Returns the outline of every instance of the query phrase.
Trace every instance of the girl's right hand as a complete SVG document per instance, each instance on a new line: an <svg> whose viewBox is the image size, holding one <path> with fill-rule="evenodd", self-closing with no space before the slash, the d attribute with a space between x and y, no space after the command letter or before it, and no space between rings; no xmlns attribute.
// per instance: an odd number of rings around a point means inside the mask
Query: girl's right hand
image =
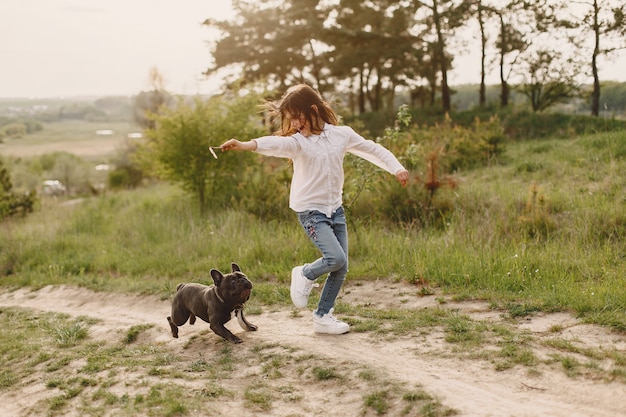
<svg viewBox="0 0 626 417"><path fill-rule="evenodd" d="M220 147L222 151L234 150L243 151L252 151L256 150L257 146L256 142L253 139L252 141L242 142L238 140L233 138L223 143Z"/></svg>

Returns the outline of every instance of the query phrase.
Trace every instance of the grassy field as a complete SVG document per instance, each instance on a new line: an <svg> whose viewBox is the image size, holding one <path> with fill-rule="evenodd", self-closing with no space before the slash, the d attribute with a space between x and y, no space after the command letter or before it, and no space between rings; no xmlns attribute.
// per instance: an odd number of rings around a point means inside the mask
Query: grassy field
<svg viewBox="0 0 626 417"><path fill-rule="evenodd" d="M368 299L338 302L337 312L348 317L355 337L371 350L397 342L425 346L438 339L453 347L427 353L431 356L490 362L497 373L523 366L533 378L556 364L567 377L623 383L626 379L626 358L623 350L601 346L587 348L560 334L564 325L552 325L539 340L509 323L540 313L568 312L585 323L599 325L617 335L626 334L626 280L624 264L626 253L626 131L577 137L507 143L506 157L497 165L455 174L460 187L439 194L455 206L441 226L421 228L414 224L379 224L357 214L349 219L351 238L350 285L364 288L409 283L412 297L435 296L439 307L412 309L371 307ZM36 382L35 373L45 380L44 398L34 404L29 415L156 415L161 416L192 415L207 407L215 415L227 415L211 408L223 401L253 415L276 411L279 404L302 404L301 384L306 383L311 395L326 396L329 389L340 391L347 386L356 386L360 396L348 403L356 415L405 415L438 416L456 415L456 405L442 402L425 387L407 385L348 360L331 360L282 342L280 329L264 328L270 342L249 345L240 350L214 342L209 331L191 337L181 352L176 353L163 342L163 333L138 319L122 337L89 337L101 324L97 319L0 306L0 322L8 333L0 344L1 359L19 365L0 370L0 398ZM0 289L7 291L67 284L104 294L145 295L167 302L179 282L192 281L210 284L209 270L237 262L254 281L253 299L246 305L254 323L261 313L286 312L291 308L287 287L291 268L318 255L293 217L292 221L268 221L240 211L222 211L200 216L193 201L181 190L165 183L81 199L43 199L39 210L25 218L8 220L0 224ZM506 318L501 324L474 320L445 305L478 301ZM239 394L237 376L249 382ZM297 320L299 312L281 315ZM405 301L407 294L391 295ZM166 326L157 308L158 322Z"/></svg>
<svg viewBox="0 0 626 417"><path fill-rule="evenodd" d="M569 139L509 143L507 162L458 175L460 187L441 198L453 199L455 208L443 228L418 229L411 225L372 224L365 218L351 218L351 280L383 279L422 282L463 299L483 299L520 314L535 311L571 311L588 321L626 331L626 278L623 272L624 253L626 181L626 133L601 134ZM186 194L172 186L159 185L139 190L107 194L101 197L78 201L44 200L40 211L26 218L2 223L0 266L3 285L39 285L72 283L99 290L156 293L166 297L177 281L206 277L209 268L236 261L265 282L284 285L291 267L317 255L301 232L295 218L290 222L265 222L244 213L229 211L213 213L201 219Z"/></svg>

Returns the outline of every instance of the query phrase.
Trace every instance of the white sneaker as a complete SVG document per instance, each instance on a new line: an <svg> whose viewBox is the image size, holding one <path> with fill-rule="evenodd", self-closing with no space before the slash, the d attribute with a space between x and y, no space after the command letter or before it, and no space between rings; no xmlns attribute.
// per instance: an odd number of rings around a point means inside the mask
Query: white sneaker
<svg viewBox="0 0 626 417"><path fill-rule="evenodd" d="M308 303L308 298L313 287L318 287L320 285L302 275L303 265L292 268L290 293L293 304L298 308L305 308Z"/></svg>
<svg viewBox="0 0 626 417"><path fill-rule="evenodd" d="M334 309L331 309L328 313L320 317L313 313L314 333L337 334L343 334L349 332L350 326L346 323L341 321L333 316Z"/></svg>

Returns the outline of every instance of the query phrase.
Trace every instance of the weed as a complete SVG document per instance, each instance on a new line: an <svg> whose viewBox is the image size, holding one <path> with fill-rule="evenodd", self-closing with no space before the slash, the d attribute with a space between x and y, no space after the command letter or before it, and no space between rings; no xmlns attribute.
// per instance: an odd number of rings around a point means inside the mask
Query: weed
<svg viewBox="0 0 626 417"><path fill-rule="evenodd" d="M273 396L269 390L265 387L261 386L257 386L253 387L249 387L245 390L244 395L245 403L246 407L254 409L258 409L262 411L269 411L272 407L273 400Z"/></svg>
<svg viewBox="0 0 626 417"><path fill-rule="evenodd" d="M374 371L370 370L364 370L360 372L359 371L358 377L366 381L374 381L376 378L376 374Z"/></svg>
<svg viewBox="0 0 626 417"><path fill-rule="evenodd" d="M559 333L564 330L565 327L563 325L559 324L554 324L553 326L552 324L548 330L548 331L552 333Z"/></svg>
<svg viewBox="0 0 626 417"><path fill-rule="evenodd" d="M570 356L559 356L558 358L566 374L570 377L577 377L580 373L580 362L574 358Z"/></svg>
<svg viewBox="0 0 626 417"><path fill-rule="evenodd" d="M316 379L320 381L324 381L332 379L340 379L341 377L334 368L314 367L312 371L312 372Z"/></svg>
<svg viewBox="0 0 626 417"><path fill-rule="evenodd" d="M511 318L525 317L537 311L541 311L541 307L535 305L527 304L509 303L506 307Z"/></svg>
<svg viewBox="0 0 626 417"><path fill-rule="evenodd" d="M88 336L88 328L86 324L80 321L76 321L71 323L60 323L55 325L50 329L53 339L58 346L65 347L75 346L77 344Z"/></svg>
<svg viewBox="0 0 626 417"><path fill-rule="evenodd" d="M18 380L17 376L10 370L6 370L6 369L0 371L0 388L6 388L11 386L15 384Z"/></svg>
<svg viewBox="0 0 626 417"><path fill-rule="evenodd" d="M534 183L530 186L528 199L523 212L518 219L527 236L531 238L545 238L556 229L556 225L550 214L546 197L542 192L537 184Z"/></svg>
<svg viewBox="0 0 626 417"><path fill-rule="evenodd" d="M420 401L431 400L433 397L429 394L425 392L420 390L421 391L416 391L408 392L403 395L403 400L410 402L416 402Z"/></svg>
<svg viewBox="0 0 626 417"><path fill-rule="evenodd" d="M283 376L281 369L285 361L284 357L276 355L272 355L262 366L262 371L264 375L271 379L277 379Z"/></svg>
<svg viewBox="0 0 626 417"><path fill-rule="evenodd" d="M388 391L383 390L374 392L365 396L364 401L365 406L372 409L379 415L385 414L388 410L390 406L389 404Z"/></svg>
<svg viewBox="0 0 626 417"><path fill-rule="evenodd" d="M126 335L125 342L125 343L129 344L135 342L137 339L140 333L141 333L155 326L151 324L145 324L143 325L135 325L131 326Z"/></svg>
<svg viewBox="0 0 626 417"><path fill-rule="evenodd" d="M505 343L502 347L498 355L505 360L501 361L497 361L496 364L495 369L499 371L505 370L511 368L517 364L520 364L528 367L536 365L538 361L533 351L529 348L524 348L514 343Z"/></svg>
<svg viewBox="0 0 626 417"><path fill-rule="evenodd" d="M227 396L231 397L235 395L223 387L213 382L211 382L206 386L202 388L200 392L202 396L210 398L218 398L223 396Z"/></svg>
<svg viewBox="0 0 626 417"><path fill-rule="evenodd" d="M480 343L482 339L481 333L477 328L475 323L468 317L455 314L451 314L445 321L446 341L452 343L459 343L476 345Z"/></svg>
<svg viewBox="0 0 626 417"><path fill-rule="evenodd" d="M210 369L211 368L211 364L205 360L203 355L201 354L200 353L200 358L190 363L189 370L191 372L204 372Z"/></svg>

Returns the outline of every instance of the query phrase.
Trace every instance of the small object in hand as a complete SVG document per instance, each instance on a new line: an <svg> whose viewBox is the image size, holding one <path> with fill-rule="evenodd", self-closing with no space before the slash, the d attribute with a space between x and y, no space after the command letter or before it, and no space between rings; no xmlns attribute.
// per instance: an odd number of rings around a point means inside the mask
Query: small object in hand
<svg viewBox="0 0 626 417"><path fill-rule="evenodd" d="M215 159L218 159L218 157L214 150L214 148L219 149L221 148L217 147L209 147L210 152Z"/></svg>

